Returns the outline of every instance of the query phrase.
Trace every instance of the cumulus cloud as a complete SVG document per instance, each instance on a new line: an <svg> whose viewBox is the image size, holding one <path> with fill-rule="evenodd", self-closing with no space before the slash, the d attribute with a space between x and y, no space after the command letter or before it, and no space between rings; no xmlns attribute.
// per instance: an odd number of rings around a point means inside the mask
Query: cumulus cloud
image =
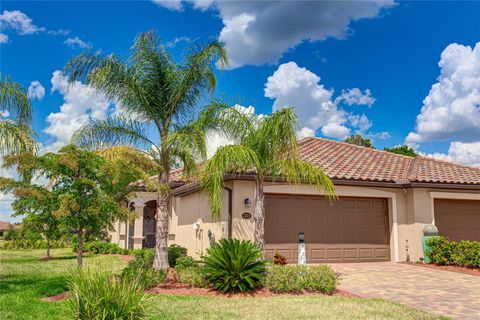
<svg viewBox="0 0 480 320"><path fill-rule="evenodd" d="M410 132L404 141L408 144L420 148L422 143L434 141L450 141L448 153L434 153L429 155L439 158L464 164L479 165L480 159L480 57L480 41L473 47L453 43L447 46L441 55L439 63L440 73L436 83L432 85L431 89L425 98L420 113L417 117L415 131Z"/></svg>
<svg viewBox="0 0 480 320"><path fill-rule="evenodd" d="M370 90L366 88L363 92L358 88L351 88L353 89L342 90L342 94L336 99L339 102L343 102L350 106L355 105L365 105L370 106L374 104L376 100L372 95Z"/></svg>
<svg viewBox="0 0 480 320"><path fill-rule="evenodd" d="M44 131L52 137L54 141L44 148L49 151L55 151L69 143L73 133L88 121L90 117L94 118L103 119L111 110L111 104L105 96L97 91L77 81L69 84L67 79L62 75L61 71L57 70L53 74L51 80L52 87L51 92L59 92L63 97L63 103L60 107L60 111L55 113L51 113L47 116L46 120L48 124Z"/></svg>
<svg viewBox="0 0 480 320"><path fill-rule="evenodd" d="M152 0L153 2L169 9L179 11L183 9L183 3L188 2L196 9L205 10L211 7L218 10L224 26L220 33L220 40L224 42L230 58L230 66L234 68L244 65L262 65L268 63L273 64L277 63L284 53L305 41L320 41L330 38L344 39L351 33L350 27L351 21L378 17L384 8L389 8L395 5L394 0L373 1L223 1L171 1Z"/></svg>
<svg viewBox="0 0 480 320"><path fill-rule="evenodd" d="M309 133L311 136L318 128L326 136L343 139L353 131L360 133L365 133L373 125L365 114L360 115L348 112L339 106L339 99L334 98L334 90L325 88L319 76L304 67L300 67L294 62L288 62L279 66L272 76L268 77L265 87L265 96L274 100L273 107L274 111L286 107L294 107L300 119L303 129L303 133Z"/></svg>
<svg viewBox="0 0 480 320"><path fill-rule="evenodd" d="M479 139L480 135L480 42L473 48L457 44L451 44L442 52L439 64L440 72L437 83L433 84L428 95L424 100L421 111L416 120L416 130L408 134L406 141L410 143L417 143L440 140L455 140L465 142L471 142Z"/></svg>
<svg viewBox="0 0 480 320"><path fill-rule="evenodd" d="M75 37L67 38L63 43L73 48L77 47L83 49L88 49L92 47L92 45L82 40L77 36Z"/></svg>
<svg viewBox="0 0 480 320"><path fill-rule="evenodd" d="M0 43L8 43L8 35L4 34L5 33L0 33Z"/></svg>
<svg viewBox="0 0 480 320"><path fill-rule="evenodd" d="M439 159L450 161L462 164L467 165L480 167L480 142L463 143L461 142L452 142L449 148L448 153L441 153L423 154L427 156L432 157Z"/></svg>
<svg viewBox="0 0 480 320"><path fill-rule="evenodd" d="M45 94L45 89L42 84L38 81L34 80L34 82L33 80L28 88L28 94L31 99L35 99L42 100Z"/></svg>

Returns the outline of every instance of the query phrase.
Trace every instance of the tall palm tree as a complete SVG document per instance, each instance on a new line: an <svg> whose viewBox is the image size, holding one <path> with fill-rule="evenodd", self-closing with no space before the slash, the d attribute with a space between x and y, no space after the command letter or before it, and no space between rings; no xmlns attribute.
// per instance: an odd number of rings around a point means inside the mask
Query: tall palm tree
<svg viewBox="0 0 480 320"><path fill-rule="evenodd" d="M212 157L206 163L202 174L201 183L209 198L213 218L218 218L220 214L225 174L254 174L256 178L255 207L254 216L255 230L254 235L255 241L260 248L264 250L264 220L265 216L264 201L264 185L265 179L274 180L296 185L304 183L313 185L326 194L331 199L335 199L335 190L332 182L321 169L301 159L298 152L296 132L298 132L299 126L298 118L292 108L286 108L265 116L260 117L252 113L246 112L238 108L224 108L217 109L224 115L218 118L225 124L221 127L230 128L223 132L237 144L220 147Z"/></svg>
<svg viewBox="0 0 480 320"><path fill-rule="evenodd" d="M20 84L13 81L8 76L3 78L0 74L0 112L6 114L4 117L9 119L0 119L0 153L4 154L9 153L13 153L18 154L24 152L31 151L35 146L32 137L32 133L29 126L32 116L32 104L25 89Z"/></svg>
<svg viewBox="0 0 480 320"><path fill-rule="evenodd" d="M87 85L102 92L123 109L122 115L112 115L103 120L93 119L76 133L73 138L74 142L87 147L96 148L115 145L127 145L136 148L152 157L158 164L158 174L159 178L157 207L156 253L153 267L158 270L168 268L168 207L170 195L169 178L173 161L180 162L183 166L185 174L192 173L196 167L195 163L206 156L205 133L210 117L198 115L198 106L202 99L216 88L216 78L214 73L215 63L220 67L227 66L228 60L223 44L217 41L211 41L206 44L196 44L187 48L181 63L175 63L165 50L154 32L147 32L137 35L128 59L121 59L112 54L104 57L90 53L84 53L74 58L65 66L64 73L69 76L69 81L85 81Z"/></svg>

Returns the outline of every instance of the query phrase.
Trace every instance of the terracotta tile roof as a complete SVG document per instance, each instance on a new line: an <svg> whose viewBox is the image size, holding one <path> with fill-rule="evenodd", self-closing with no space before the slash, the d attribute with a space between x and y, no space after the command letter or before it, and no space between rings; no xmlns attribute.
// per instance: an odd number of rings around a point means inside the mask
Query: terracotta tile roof
<svg viewBox="0 0 480 320"><path fill-rule="evenodd" d="M469 167L445 161L420 156L410 157L341 142L321 138L311 137L299 140L299 150L301 158L322 168L331 179L364 181L385 182L404 184L412 182L480 185L480 168ZM182 187L187 188L194 182L187 184L183 181L181 168L171 171L170 180L172 188ZM140 181L130 185L135 188L145 188L145 183ZM158 179L154 175L151 179Z"/></svg>
<svg viewBox="0 0 480 320"><path fill-rule="evenodd" d="M0 230L8 230L11 224L8 222L0 221Z"/></svg>
<svg viewBox="0 0 480 320"><path fill-rule="evenodd" d="M312 137L299 140L299 152L303 159L321 167L330 178L351 180L395 182L399 183L418 182L448 183L459 184L480 184L480 169L420 156L414 158L341 142Z"/></svg>

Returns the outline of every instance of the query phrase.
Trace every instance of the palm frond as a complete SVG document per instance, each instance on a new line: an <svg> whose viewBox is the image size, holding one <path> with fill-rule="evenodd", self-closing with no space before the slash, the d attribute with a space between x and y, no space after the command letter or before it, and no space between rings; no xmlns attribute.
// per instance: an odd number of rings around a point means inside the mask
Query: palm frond
<svg viewBox="0 0 480 320"><path fill-rule="evenodd" d="M227 174L231 174L238 175L247 172L256 170L259 164L259 160L254 150L253 150L247 146L237 145L228 145L230 146L219 147L213 157L208 160L202 173L201 181L201 185L204 191L207 193L213 218L218 219L221 213L223 188L224 188L224 176Z"/></svg>
<svg viewBox="0 0 480 320"><path fill-rule="evenodd" d="M35 153L37 150L37 144L33 138L33 134L29 128L25 126L20 125L12 120L5 120L0 122L0 153L4 154L9 153L17 154L26 152Z"/></svg>
<svg viewBox="0 0 480 320"><path fill-rule="evenodd" d="M18 83L11 80L10 77L2 77L0 73L0 111L8 111L13 119L21 125L25 125L31 121L32 115L32 106L31 101L25 89Z"/></svg>
<svg viewBox="0 0 480 320"><path fill-rule="evenodd" d="M322 169L306 161L296 158L290 159L278 160L272 163L268 172L269 175L274 178L278 178L281 180L286 180L287 183L292 185L309 184L313 186L326 195L331 201L336 200L337 197L334 185L330 178L326 175Z"/></svg>
<svg viewBox="0 0 480 320"><path fill-rule="evenodd" d="M75 133L72 138L72 142L80 146L92 149L100 149L117 145L124 145L139 149L149 148L152 146L157 147L147 136L145 124L141 122L123 117L110 116L103 120L96 119L92 119Z"/></svg>

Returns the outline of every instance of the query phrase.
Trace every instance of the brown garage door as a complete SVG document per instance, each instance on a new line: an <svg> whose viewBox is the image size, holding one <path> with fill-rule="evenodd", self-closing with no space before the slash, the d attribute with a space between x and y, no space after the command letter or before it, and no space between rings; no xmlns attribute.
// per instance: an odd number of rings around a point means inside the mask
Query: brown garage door
<svg viewBox="0 0 480 320"><path fill-rule="evenodd" d="M437 199L434 202L435 223L439 231L440 235L446 236L455 241L465 240L476 241L480 241L480 201L476 200L459 200Z"/></svg>
<svg viewBox="0 0 480 320"><path fill-rule="evenodd" d="M311 263L368 261L389 261L388 203L387 199L375 198L342 197L332 205L323 197L280 195L266 195L265 206L266 211L265 224L266 258L271 258L277 250L291 262L296 262L298 254L298 232L304 232L307 254L307 261Z"/></svg>

